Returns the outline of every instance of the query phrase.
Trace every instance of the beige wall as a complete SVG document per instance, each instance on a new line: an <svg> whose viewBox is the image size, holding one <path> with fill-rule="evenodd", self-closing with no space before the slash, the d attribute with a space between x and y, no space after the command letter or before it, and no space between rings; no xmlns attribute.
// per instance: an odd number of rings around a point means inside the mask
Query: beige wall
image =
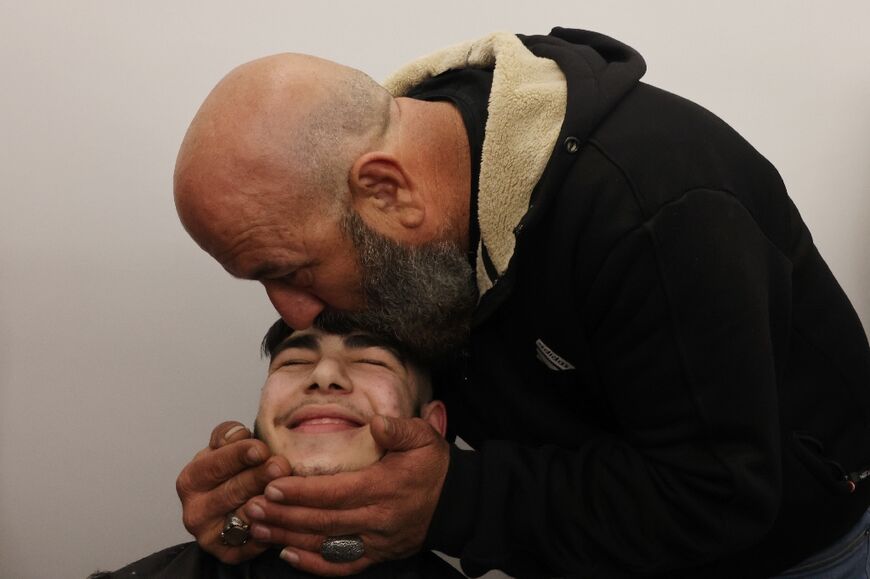
<svg viewBox="0 0 870 579"><path fill-rule="evenodd" d="M171 174L177 146L194 111L211 86L232 66L261 55L286 50L309 52L354 65L380 79L408 58L497 29L544 34L553 24L589 28L614 35L641 50L650 65L646 80L700 102L730 122L777 165L822 250L865 322L870 322L870 154L870 42L866 34L870 3L774 1L419 2L164 1L1 1L0 6L0 345L0 576L13 578L80 577L97 568L112 568L186 538L173 485L178 471L205 442L213 425L226 418L252 419L263 370L256 351L260 337L275 316L257 285L232 280L188 239L177 222L171 200Z"/></svg>

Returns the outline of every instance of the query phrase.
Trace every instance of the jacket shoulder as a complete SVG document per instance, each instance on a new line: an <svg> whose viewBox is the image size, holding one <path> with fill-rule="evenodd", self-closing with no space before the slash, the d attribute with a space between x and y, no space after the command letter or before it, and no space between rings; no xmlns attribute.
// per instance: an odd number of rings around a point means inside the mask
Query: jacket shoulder
<svg viewBox="0 0 870 579"><path fill-rule="evenodd" d="M769 207L786 201L785 190L778 172L759 152L727 123L709 110L687 99L644 83L639 83L635 90L628 94L591 136L590 143L619 168L631 185L644 213L649 215L688 192L699 189L728 191L757 218L763 215Z"/></svg>

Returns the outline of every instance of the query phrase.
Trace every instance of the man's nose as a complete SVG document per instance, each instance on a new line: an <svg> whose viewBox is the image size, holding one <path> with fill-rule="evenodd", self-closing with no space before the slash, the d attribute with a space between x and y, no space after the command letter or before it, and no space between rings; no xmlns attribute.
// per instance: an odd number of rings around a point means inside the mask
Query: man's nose
<svg viewBox="0 0 870 579"><path fill-rule="evenodd" d="M292 287L280 281L264 280L262 283L271 302L286 323L295 330L302 330L310 327L316 318L325 307L325 303L309 292Z"/></svg>
<svg viewBox="0 0 870 579"><path fill-rule="evenodd" d="M311 382L308 388L308 392L318 391L325 393L337 394L342 393L349 393L353 391L352 383L344 371L344 367L339 361L328 358L323 358L316 365L313 370L310 378Z"/></svg>

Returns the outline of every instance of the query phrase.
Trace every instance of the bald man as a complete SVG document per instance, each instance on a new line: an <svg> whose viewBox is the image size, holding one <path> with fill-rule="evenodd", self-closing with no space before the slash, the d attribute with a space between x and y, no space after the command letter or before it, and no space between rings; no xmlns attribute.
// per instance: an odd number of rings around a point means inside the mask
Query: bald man
<svg viewBox="0 0 870 579"><path fill-rule="evenodd" d="M870 533L870 349L860 321L820 255L774 168L720 119L692 103L638 81L646 66L634 49L593 32L556 29L548 36L493 35L438 52L404 67L382 88L358 71L302 54L273 56L241 66L220 82L197 113L179 153L174 192L180 218L193 238L233 276L260 281L276 309L292 327L306 328L316 319L341 319L389 334L430 359L460 346L466 370L446 392L455 428L477 451L433 445L417 424L396 419L388 431L373 421L392 469L369 468L315 484L259 464L257 441L236 442L225 453L207 449L181 476L196 474L212 488L180 489L187 524L202 546L228 561L248 557L215 541L226 513L242 507L257 538L286 546L287 560L299 569L333 575L357 572L372 562L406 556L425 547L457 555L470 576L498 567L518 576L766 577L800 566L802 576L856 576ZM368 559L338 564L323 560L318 547L331 536L359 534Z"/></svg>

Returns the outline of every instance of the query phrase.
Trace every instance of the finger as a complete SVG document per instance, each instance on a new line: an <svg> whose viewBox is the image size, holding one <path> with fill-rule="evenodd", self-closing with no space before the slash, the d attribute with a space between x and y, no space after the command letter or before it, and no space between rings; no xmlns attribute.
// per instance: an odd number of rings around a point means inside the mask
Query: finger
<svg viewBox="0 0 870 579"><path fill-rule="evenodd" d="M223 527L223 522L202 535L198 540L201 547L225 563L234 565L250 559L258 555L263 552L272 545L251 539L243 545L239 546L233 546L224 544L220 534Z"/></svg>
<svg viewBox="0 0 870 579"><path fill-rule="evenodd" d="M280 557L297 569L320 576L344 576L358 573L372 565L375 561L367 555L356 561L348 563L332 563L324 560L318 548L315 552L304 550L289 548L282 550Z"/></svg>
<svg viewBox="0 0 870 579"><path fill-rule="evenodd" d="M250 527L251 536L255 540L260 542L284 546L288 546L292 548L311 551L319 551L321 545L326 535L296 532L281 528L254 522Z"/></svg>
<svg viewBox="0 0 870 579"><path fill-rule="evenodd" d="M264 464L243 471L225 482L206 497L212 512L224 514L237 509L255 497L262 495L266 486L276 478L290 475L290 467L285 457L281 456L273 456Z"/></svg>
<svg viewBox="0 0 870 579"><path fill-rule="evenodd" d="M225 421L219 425L212 431L210 440L209 447L213 449L217 449L232 442L245 439L251 437L251 432L241 423L237 421Z"/></svg>
<svg viewBox="0 0 870 579"><path fill-rule="evenodd" d="M246 470L214 489L182 496L182 520L185 527L202 545L207 541L209 534L216 535L222 527L227 514L234 511L238 513L241 506L255 497L261 497L265 485L276 476L284 476L291 470L286 458L277 456L269 459L268 463Z"/></svg>
<svg viewBox="0 0 870 579"><path fill-rule="evenodd" d="M376 515L372 513L368 507L348 510L333 510L283 505L258 498L249 502L245 507L245 516L254 522L268 527L272 530L280 529L293 533L314 534L324 536L333 536L359 533L375 524Z"/></svg>
<svg viewBox="0 0 870 579"><path fill-rule="evenodd" d="M183 469L176 482L177 491L182 500L190 494L211 490L246 469L260 464L268 458L270 453L266 445L262 441L251 439L237 442L221 448L207 452L198 454L196 458Z"/></svg>
<svg viewBox="0 0 870 579"><path fill-rule="evenodd" d="M382 469L376 464L360 471L339 473L314 477L287 477L275 480L266 487L264 494L269 501L285 504L328 509L343 509L360 507L368 504L368 498L383 479Z"/></svg>
<svg viewBox="0 0 870 579"><path fill-rule="evenodd" d="M375 442L385 449L393 452L413 450L429 445L440 438L438 432L427 422L419 418L401 418L378 415L371 422L371 432Z"/></svg>

